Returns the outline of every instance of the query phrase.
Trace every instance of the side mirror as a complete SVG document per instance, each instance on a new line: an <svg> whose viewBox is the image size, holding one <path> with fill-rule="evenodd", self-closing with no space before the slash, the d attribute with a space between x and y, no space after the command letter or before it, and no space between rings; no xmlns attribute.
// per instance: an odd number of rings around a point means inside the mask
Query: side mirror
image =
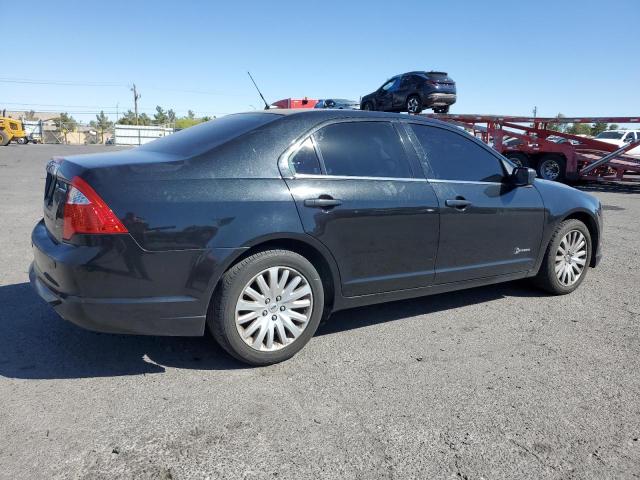
<svg viewBox="0 0 640 480"><path fill-rule="evenodd" d="M528 186L533 184L535 179L537 175L535 170L530 168L524 167L515 167L511 175L511 178L514 185L519 186Z"/></svg>

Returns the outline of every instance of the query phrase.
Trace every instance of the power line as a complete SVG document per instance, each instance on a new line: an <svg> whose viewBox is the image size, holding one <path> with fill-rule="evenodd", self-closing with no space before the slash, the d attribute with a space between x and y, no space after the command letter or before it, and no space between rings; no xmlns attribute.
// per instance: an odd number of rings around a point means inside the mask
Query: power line
<svg viewBox="0 0 640 480"><path fill-rule="evenodd" d="M74 86L97 87L121 87L130 88L129 84L120 83L104 82L72 81L64 80L44 80L21 78L4 77L0 79L0 83L27 84L41 85L58 86ZM243 94L215 91L180 89L149 86L144 86L146 89L171 92L185 93L201 95L211 95L218 96L222 95L239 97L244 96Z"/></svg>

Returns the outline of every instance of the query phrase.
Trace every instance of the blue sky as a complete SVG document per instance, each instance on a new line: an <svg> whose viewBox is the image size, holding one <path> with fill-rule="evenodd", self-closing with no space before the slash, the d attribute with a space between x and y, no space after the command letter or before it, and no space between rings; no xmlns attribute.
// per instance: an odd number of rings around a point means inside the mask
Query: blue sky
<svg viewBox="0 0 640 480"><path fill-rule="evenodd" d="M288 97L342 97L356 99L378 88L390 75L416 69L446 70L458 84L458 100L451 113L529 114L535 105L539 116L632 115L640 115L640 44L631 42L640 17L640 3L635 0L620 0L614 3L587 0L565 1L353 1L281 1L263 2L163 1L145 2L110 0L106 3L29 1L28 15L11 15L0 20L4 38L16 37L16 46L0 71L0 108L68 111L81 120L93 119L91 112L102 109L115 119L116 105L120 112L133 107L129 86L135 81L141 93L140 110L150 113L159 105L176 110L180 116L190 109L201 115L215 115L261 108L261 102L245 72L250 69L269 102Z"/></svg>

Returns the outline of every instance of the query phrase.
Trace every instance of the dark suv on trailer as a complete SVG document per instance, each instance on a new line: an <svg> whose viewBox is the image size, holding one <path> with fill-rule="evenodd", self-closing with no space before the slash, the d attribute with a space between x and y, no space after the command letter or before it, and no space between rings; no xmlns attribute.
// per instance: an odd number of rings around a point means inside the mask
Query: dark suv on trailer
<svg viewBox="0 0 640 480"><path fill-rule="evenodd" d="M444 123L415 116L348 110L277 110L230 115L182 131L131 150L57 158L48 164L43 204L44 216L32 232L34 259L29 275L34 288L63 318L89 329L107 332L164 335L202 335L207 326L221 346L237 358L252 364L270 364L291 357L312 337L319 324L331 311L530 277L541 287L554 294L566 294L577 288L600 257L601 206L596 198L562 184L536 179L534 170L516 167L498 153L461 130Z"/></svg>
<svg viewBox="0 0 640 480"><path fill-rule="evenodd" d="M361 110L375 110L391 112L400 112L419 113L425 109L432 108L435 113L448 113L450 105L454 104L456 100L456 88L455 83L446 72L431 72L415 71L392 77L376 91L363 97L361 101Z"/></svg>

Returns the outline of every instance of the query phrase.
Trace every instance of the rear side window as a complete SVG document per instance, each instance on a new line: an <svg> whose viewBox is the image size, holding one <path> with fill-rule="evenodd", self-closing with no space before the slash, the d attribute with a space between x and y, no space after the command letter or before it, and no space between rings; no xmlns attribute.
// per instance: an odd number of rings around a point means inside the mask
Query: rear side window
<svg viewBox="0 0 640 480"><path fill-rule="evenodd" d="M206 152L231 140L275 120L282 118L280 114L268 113L243 113L229 115L194 126L164 137L139 147L140 149L164 153L191 156Z"/></svg>
<svg viewBox="0 0 640 480"><path fill-rule="evenodd" d="M388 122L349 122L330 125L323 128L314 134L317 143L325 166L327 175L377 177L408 178L412 176L403 146L394 127Z"/></svg>
<svg viewBox="0 0 640 480"><path fill-rule="evenodd" d="M504 171L500 162L497 158L471 140L460 134L440 128L423 125L411 124L412 129L416 136L424 152L424 158L427 162L427 169L431 171L429 177L443 180L501 182L504 175Z"/></svg>
<svg viewBox="0 0 640 480"><path fill-rule="evenodd" d="M294 154L289 157L289 166L292 171L297 174L306 174L321 175L321 167L311 138L307 138L307 139Z"/></svg>

